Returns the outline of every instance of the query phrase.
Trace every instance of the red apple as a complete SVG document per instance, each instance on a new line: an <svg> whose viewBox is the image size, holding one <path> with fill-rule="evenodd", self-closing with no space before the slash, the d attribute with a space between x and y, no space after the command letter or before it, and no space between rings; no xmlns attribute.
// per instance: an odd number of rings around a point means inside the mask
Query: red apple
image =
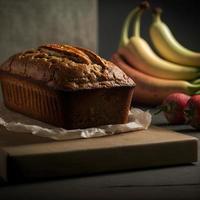
<svg viewBox="0 0 200 200"><path fill-rule="evenodd" d="M188 101L190 98L191 97L183 93L173 93L169 95L165 99L162 104L161 109L164 113L165 116L169 123L174 124L184 124L186 121L185 115L184 111Z"/></svg>
<svg viewBox="0 0 200 200"><path fill-rule="evenodd" d="M186 107L185 109L185 113L188 123L189 124L193 127L197 129L200 129L200 95L196 95L192 96L188 102Z"/></svg>

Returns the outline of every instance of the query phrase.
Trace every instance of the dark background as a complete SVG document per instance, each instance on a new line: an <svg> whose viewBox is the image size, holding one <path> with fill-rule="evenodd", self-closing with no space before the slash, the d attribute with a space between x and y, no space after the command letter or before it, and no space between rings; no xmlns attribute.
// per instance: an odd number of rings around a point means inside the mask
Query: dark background
<svg viewBox="0 0 200 200"><path fill-rule="evenodd" d="M97 51L97 43L98 39L97 26L97 0L0 0L0 63L7 59L9 56L27 49L38 47L39 45L49 43L66 43L85 47Z"/></svg>
<svg viewBox="0 0 200 200"><path fill-rule="evenodd" d="M160 6L163 10L162 20L168 25L177 40L183 45L188 48L193 50L200 51L200 1L196 0L149 0L150 4L155 7ZM137 5L142 1L136 0L99 0L99 51L100 55L106 58L110 58L113 52L117 50L122 26L123 22L130 11ZM150 11L147 11L142 19L142 37L150 42L148 29L151 21L152 20L151 16Z"/></svg>
<svg viewBox="0 0 200 200"><path fill-rule="evenodd" d="M33 45L37 45L41 42L50 41L62 41L66 42L71 41L87 46L95 50L97 46L101 55L109 59L113 52L117 50L121 28L124 20L128 13L141 1L137 0L98 0L98 32L96 32L95 24L92 19L96 20L95 16L96 10L96 4L91 4L90 0L79 0L79 2L85 2L79 4L77 0L49 0L0 0L0 23L1 27L0 38L0 58L3 59L14 52ZM191 165L193 166L182 166L163 168L143 170L120 173L106 174L97 176L51 180L24 184L4 186L0 186L0 199L75 199L199 199L200 194L199 175L199 166ZM153 0L151 5L161 6L164 11L163 15L163 19L168 25L180 43L191 49L200 51L200 1L196 0ZM13 28L11 22L16 23L24 20L18 16L24 16L25 13L29 16L26 20L32 19L31 24L28 22L24 23L24 29L20 29L16 32L9 33L9 29ZM148 26L151 20L151 14L147 13L142 21L142 36L149 41L148 30ZM35 37L33 28L37 23L42 26L43 31L38 33L38 37ZM73 14L68 14L74 10L80 9L83 14L78 13L75 18ZM157 126L164 124L159 114ZM55 24L57 28L49 29L51 24ZM53 23L50 16L57 16ZM83 31L80 38L78 30ZM98 34L98 46L95 42ZM197 136L197 132L193 132L193 136ZM67 23L67 19L70 21L74 23ZM42 21L40 15L45 18ZM88 12L95 10L95 13ZM59 15L56 13L59 9ZM46 23L43 27L43 21ZM25 31L29 28L32 30ZM38 8L40 12L38 16ZM43 6L37 4L42 4Z"/></svg>
<svg viewBox="0 0 200 200"><path fill-rule="evenodd" d="M36 47L42 43L57 42L63 42L83 46L98 52L101 55L106 58L110 58L111 54L117 50L120 35L123 22L130 11L142 1L138 0L55 0L0 0L0 63L9 56L19 51L29 48ZM163 10L163 15L162 19L166 22L177 39L180 43L189 48L200 52L200 1L196 0L149 0L152 6L160 6ZM150 43L148 29L152 18L149 11L147 11L142 19L142 36Z"/></svg>

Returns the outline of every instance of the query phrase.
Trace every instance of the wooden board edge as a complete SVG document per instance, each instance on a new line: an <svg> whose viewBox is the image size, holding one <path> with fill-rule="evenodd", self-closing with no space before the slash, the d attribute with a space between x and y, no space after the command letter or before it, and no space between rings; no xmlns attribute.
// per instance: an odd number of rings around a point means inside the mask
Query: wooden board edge
<svg viewBox="0 0 200 200"><path fill-rule="evenodd" d="M147 168L169 166L185 164L189 164L193 163L197 161L197 150L198 146L196 140L190 140L192 141L182 142L166 143L161 145L155 145L147 147L146 146L134 147L128 146L117 149L110 149L108 153L107 149L101 150L95 149L95 150L75 152L68 152L60 154L54 154L35 156L19 156L12 159L12 157L9 159L10 161L9 165L12 166L8 172L9 182L14 176L14 180L23 179L31 180L33 179L63 177L85 175L98 173L111 172L126 170L145 169ZM38 159L41 162L38 165ZM71 163L67 163L66 161L70 161Z"/></svg>

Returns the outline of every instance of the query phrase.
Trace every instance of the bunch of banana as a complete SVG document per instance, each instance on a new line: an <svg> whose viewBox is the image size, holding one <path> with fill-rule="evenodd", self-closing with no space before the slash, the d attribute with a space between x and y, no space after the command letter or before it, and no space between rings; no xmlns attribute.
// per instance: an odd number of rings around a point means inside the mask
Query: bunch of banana
<svg viewBox="0 0 200 200"><path fill-rule="evenodd" d="M150 33L151 39L157 51L161 56L167 60L178 64L182 64L192 66L200 66L200 53L191 51L192 50L187 49L177 42L177 40L175 39L167 25L161 20L161 16L162 10L159 8L155 8L153 14L153 22L150 27Z"/></svg>
<svg viewBox="0 0 200 200"><path fill-rule="evenodd" d="M112 61L117 65L135 81L137 86L136 87L134 96L135 102L148 105L159 105L165 97L171 93L176 92L183 92L190 95L197 93L200 89L199 81L194 80L200 78L200 65L188 65L185 61L185 64L168 59L168 61L160 57L153 51L149 45L140 35L140 29L141 17L145 9L149 8L148 2L143 2L133 10L130 13L127 17L123 26L121 37L120 46L117 52L112 57ZM168 42L174 43L168 38L174 38L169 36L169 31L165 33L162 29L163 24L165 24L158 20L161 11L157 10L154 14L154 20L151 26L151 37L157 49L164 58L163 54L172 55L170 58L184 57L184 54L179 54L171 53L172 50L179 52L178 45L174 46ZM133 26L133 33L132 38L128 36L130 24L134 17ZM197 57L195 57L194 61L189 63L197 63ZM186 60L190 61L189 56ZM162 44L162 51L160 45L160 44ZM170 51L170 54L166 53ZM192 80L192 83L188 82Z"/></svg>

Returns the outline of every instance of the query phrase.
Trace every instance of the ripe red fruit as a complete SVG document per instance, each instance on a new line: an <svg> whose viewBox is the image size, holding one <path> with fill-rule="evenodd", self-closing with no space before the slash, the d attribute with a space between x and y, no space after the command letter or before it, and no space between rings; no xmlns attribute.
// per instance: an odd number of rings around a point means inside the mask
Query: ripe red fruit
<svg viewBox="0 0 200 200"><path fill-rule="evenodd" d="M190 98L191 97L183 93L173 93L169 95L165 99L162 104L161 109L163 111L166 118L169 122L169 123L174 124L184 124L186 121L184 110L186 106L188 101Z"/></svg>
<svg viewBox="0 0 200 200"><path fill-rule="evenodd" d="M188 124L189 124L195 128L200 129L200 95L195 95L191 97L187 104L185 109L185 113L187 120Z"/></svg>

